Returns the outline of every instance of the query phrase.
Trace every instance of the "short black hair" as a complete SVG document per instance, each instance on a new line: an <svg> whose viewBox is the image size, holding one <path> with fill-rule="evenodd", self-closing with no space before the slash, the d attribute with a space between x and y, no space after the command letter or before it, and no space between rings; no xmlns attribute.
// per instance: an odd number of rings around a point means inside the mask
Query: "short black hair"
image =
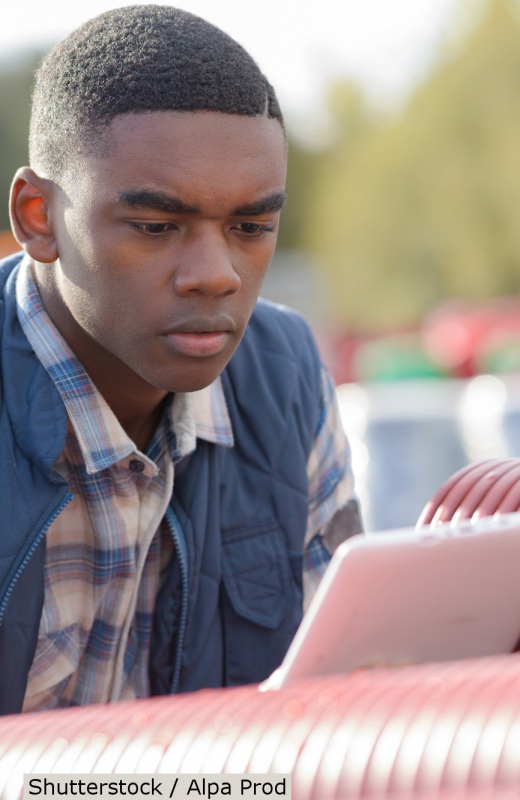
<svg viewBox="0 0 520 800"><path fill-rule="evenodd" d="M58 179L74 156L83 151L89 151L102 141L102 132L118 114L156 111L212 111L249 116L267 116L278 120L283 127L283 117L273 88L247 51L223 31L199 17L171 6L136 5L111 10L92 19L73 32L48 53L37 72L33 97L29 144L31 165L44 169L49 177Z"/></svg>

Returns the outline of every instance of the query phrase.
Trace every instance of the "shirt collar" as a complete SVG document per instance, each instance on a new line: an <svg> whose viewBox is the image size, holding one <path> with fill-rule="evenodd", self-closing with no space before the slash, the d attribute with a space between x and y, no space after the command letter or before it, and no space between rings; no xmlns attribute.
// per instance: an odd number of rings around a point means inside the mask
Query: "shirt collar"
<svg viewBox="0 0 520 800"><path fill-rule="evenodd" d="M31 272L31 260L25 256L21 264L16 286L18 314L23 330L40 361L49 374L62 398L82 451L87 471L93 473L103 469L135 452L137 448L125 432L116 417L52 322L44 307ZM234 446L233 432L220 376L209 386L193 393L176 393L166 412L166 441L171 457L176 459L194 451L197 438L228 447Z"/></svg>

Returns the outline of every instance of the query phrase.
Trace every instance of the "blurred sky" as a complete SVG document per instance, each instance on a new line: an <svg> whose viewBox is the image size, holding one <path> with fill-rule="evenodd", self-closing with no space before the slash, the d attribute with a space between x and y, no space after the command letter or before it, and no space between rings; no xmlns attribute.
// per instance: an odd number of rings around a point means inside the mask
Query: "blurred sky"
<svg viewBox="0 0 520 800"><path fill-rule="evenodd" d="M481 7L483 0L315 0L263 0L259 3L247 3L242 0L178 0L172 3L202 16L227 31L250 51L276 88L286 113L294 117L305 116L318 107L325 86L332 76L351 76L363 85L374 102L387 105L400 101L414 84L430 67L441 42L445 41L459 25L465 11ZM0 57L8 57L21 48L55 41L87 19L108 9L128 3L111 0L11 0L0 5Z"/></svg>

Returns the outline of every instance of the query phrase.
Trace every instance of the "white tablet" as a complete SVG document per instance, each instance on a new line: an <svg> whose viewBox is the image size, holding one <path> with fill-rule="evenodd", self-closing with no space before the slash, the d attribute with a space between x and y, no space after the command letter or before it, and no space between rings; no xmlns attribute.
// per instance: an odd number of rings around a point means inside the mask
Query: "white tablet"
<svg viewBox="0 0 520 800"><path fill-rule="evenodd" d="M344 672L362 667L382 665L386 666L487 656L512 652L520 637L520 513L499 517L423 530L406 529L352 537L337 550L281 666L262 688L278 688L310 676Z"/></svg>

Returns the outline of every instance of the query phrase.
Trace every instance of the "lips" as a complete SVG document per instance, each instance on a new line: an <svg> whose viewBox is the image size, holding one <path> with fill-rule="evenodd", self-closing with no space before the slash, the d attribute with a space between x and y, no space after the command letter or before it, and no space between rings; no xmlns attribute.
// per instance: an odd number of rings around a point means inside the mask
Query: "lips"
<svg viewBox="0 0 520 800"><path fill-rule="evenodd" d="M235 321L227 315L221 315L217 317L194 317L188 320L179 321L166 331L163 335L167 343L176 353L190 357L210 357L219 354L227 345L237 328Z"/></svg>
<svg viewBox="0 0 520 800"><path fill-rule="evenodd" d="M166 338L168 342L175 351L180 354L191 357L208 357L217 355L225 348L231 335L230 332L220 332L198 333L193 333L184 332L168 334Z"/></svg>

